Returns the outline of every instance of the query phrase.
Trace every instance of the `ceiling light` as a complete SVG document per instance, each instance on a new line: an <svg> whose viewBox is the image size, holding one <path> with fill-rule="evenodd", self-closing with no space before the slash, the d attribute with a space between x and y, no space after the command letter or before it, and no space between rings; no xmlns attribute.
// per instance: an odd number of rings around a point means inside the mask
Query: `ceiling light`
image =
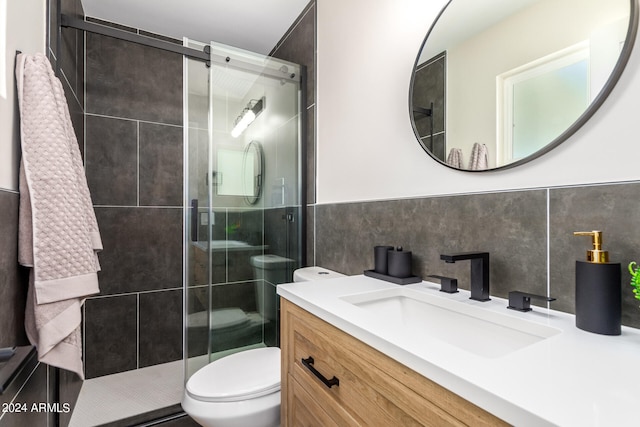
<svg viewBox="0 0 640 427"><path fill-rule="evenodd" d="M256 118L264 109L264 102L265 98L264 97L258 100L251 100L243 110L240 115L236 118L233 130L231 131L231 135L234 139L241 135L244 131Z"/></svg>

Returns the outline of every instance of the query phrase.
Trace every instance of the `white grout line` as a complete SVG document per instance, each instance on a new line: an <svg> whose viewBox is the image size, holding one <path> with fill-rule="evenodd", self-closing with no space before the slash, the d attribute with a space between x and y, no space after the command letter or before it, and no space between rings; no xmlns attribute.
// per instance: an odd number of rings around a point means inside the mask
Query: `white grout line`
<svg viewBox="0 0 640 427"><path fill-rule="evenodd" d="M82 305L82 356L82 360L86 362L86 307L86 300L85 300ZM85 370L85 378L86 376L86 363L84 363L83 364L83 370Z"/></svg>
<svg viewBox="0 0 640 427"><path fill-rule="evenodd" d="M178 128L182 128L183 126L182 124L178 124L166 123L151 121L133 118L108 115L101 114L97 113L92 113L86 112L85 115L88 116L118 120L131 121L140 122L145 124L149 124L167 126Z"/></svg>
<svg viewBox="0 0 640 427"><path fill-rule="evenodd" d="M137 144L137 172L136 170L137 176L136 180L137 190L137 206L140 206L140 121L136 121L136 130L137 136L136 134Z"/></svg>
<svg viewBox="0 0 640 427"><path fill-rule="evenodd" d="M551 245L550 241L551 237L550 232L550 189L547 189L546 194L546 254L547 290L547 296L551 298L551 267L550 263L551 257L550 253ZM549 308L550 304L551 303L547 302L547 308Z"/></svg>
<svg viewBox="0 0 640 427"><path fill-rule="evenodd" d="M591 183L579 184L553 185L545 186L504 189L484 190L461 192L456 192L437 194L431 194L407 196L392 198L356 199L358 200L317 202L313 204L320 206L341 205L365 203L370 203L412 200L462 196L485 195L490 194L513 193L536 191L540 191L559 190L575 188L599 187L613 185L627 185L640 184L640 180L626 180L628 181Z"/></svg>
<svg viewBox="0 0 640 427"><path fill-rule="evenodd" d="M136 369L140 369L140 295L141 294L137 293L137 298L136 303L137 301L136 314Z"/></svg>
<svg viewBox="0 0 640 427"><path fill-rule="evenodd" d="M141 208L145 209L149 208L158 209L178 209L182 210L184 206L170 206L150 205L148 206L144 205L140 206L136 205L94 205L94 208L130 208L128 209L135 208Z"/></svg>

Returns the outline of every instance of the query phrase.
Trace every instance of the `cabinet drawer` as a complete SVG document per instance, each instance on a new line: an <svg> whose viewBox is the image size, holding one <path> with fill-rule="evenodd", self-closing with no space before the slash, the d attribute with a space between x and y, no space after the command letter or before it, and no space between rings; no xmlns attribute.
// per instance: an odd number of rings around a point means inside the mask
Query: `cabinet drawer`
<svg viewBox="0 0 640 427"><path fill-rule="evenodd" d="M474 425L505 425L500 420L367 345L283 299L282 303L283 323L283 368L339 425L388 426L449 425L453 426ZM340 381L338 386L328 387L301 361L313 357L312 367L329 380L334 376ZM326 408L339 407L347 413L348 417L339 412L335 413Z"/></svg>
<svg viewBox="0 0 640 427"><path fill-rule="evenodd" d="M354 425L353 419L342 408L329 406L314 396L313 398L306 390L305 387L300 385L289 373L287 387L291 392L287 394L289 413L285 415L289 420L289 425L300 427L338 427ZM283 413L282 420L286 419Z"/></svg>

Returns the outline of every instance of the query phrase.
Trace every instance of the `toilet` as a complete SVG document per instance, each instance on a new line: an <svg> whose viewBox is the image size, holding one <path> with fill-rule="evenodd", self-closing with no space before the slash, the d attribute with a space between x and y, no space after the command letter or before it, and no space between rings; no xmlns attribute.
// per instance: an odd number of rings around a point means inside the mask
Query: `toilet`
<svg viewBox="0 0 640 427"><path fill-rule="evenodd" d="M274 285L291 282L291 277L289 272L295 261L291 259L272 254L251 256L250 261L253 268L255 281L256 307L264 320L275 320L276 315L277 297L274 291L270 291L263 282L267 282Z"/></svg>
<svg viewBox="0 0 640 427"><path fill-rule="evenodd" d="M233 354L217 360L198 370L187 382L182 401L182 407L189 416L204 427L276 427L280 425L280 390L281 372L280 349L276 347L267 347L248 350ZM344 277L342 274L319 267L306 267L294 271L294 282L299 282Z"/></svg>
<svg viewBox="0 0 640 427"><path fill-rule="evenodd" d="M313 281L330 279L342 277L345 277L345 275L328 269L317 266L313 266L311 267L306 267L295 270L293 276L293 281L298 282Z"/></svg>

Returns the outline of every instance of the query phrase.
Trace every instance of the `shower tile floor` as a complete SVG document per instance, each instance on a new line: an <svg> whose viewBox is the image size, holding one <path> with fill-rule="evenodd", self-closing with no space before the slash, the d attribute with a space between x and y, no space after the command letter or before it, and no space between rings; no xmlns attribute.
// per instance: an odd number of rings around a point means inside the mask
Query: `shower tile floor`
<svg viewBox="0 0 640 427"><path fill-rule="evenodd" d="M184 360L177 361L90 379L84 381L68 427L92 427L124 419L148 412L175 405L181 403L184 387ZM189 358L188 371L189 376L209 363L209 358L205 355ZM215 360L241 350L264 347L263 343L243 347L239 349L233 349L212 354L211 360Z"/></svg>
<svg viewBox="0 0 640 427"><path fill-rule="evenodd" d="M184 360L177 361L91 379L84 381L69 426L74 427L85 427L96 426L177 404L181 402L184 386Z"/></svg>

